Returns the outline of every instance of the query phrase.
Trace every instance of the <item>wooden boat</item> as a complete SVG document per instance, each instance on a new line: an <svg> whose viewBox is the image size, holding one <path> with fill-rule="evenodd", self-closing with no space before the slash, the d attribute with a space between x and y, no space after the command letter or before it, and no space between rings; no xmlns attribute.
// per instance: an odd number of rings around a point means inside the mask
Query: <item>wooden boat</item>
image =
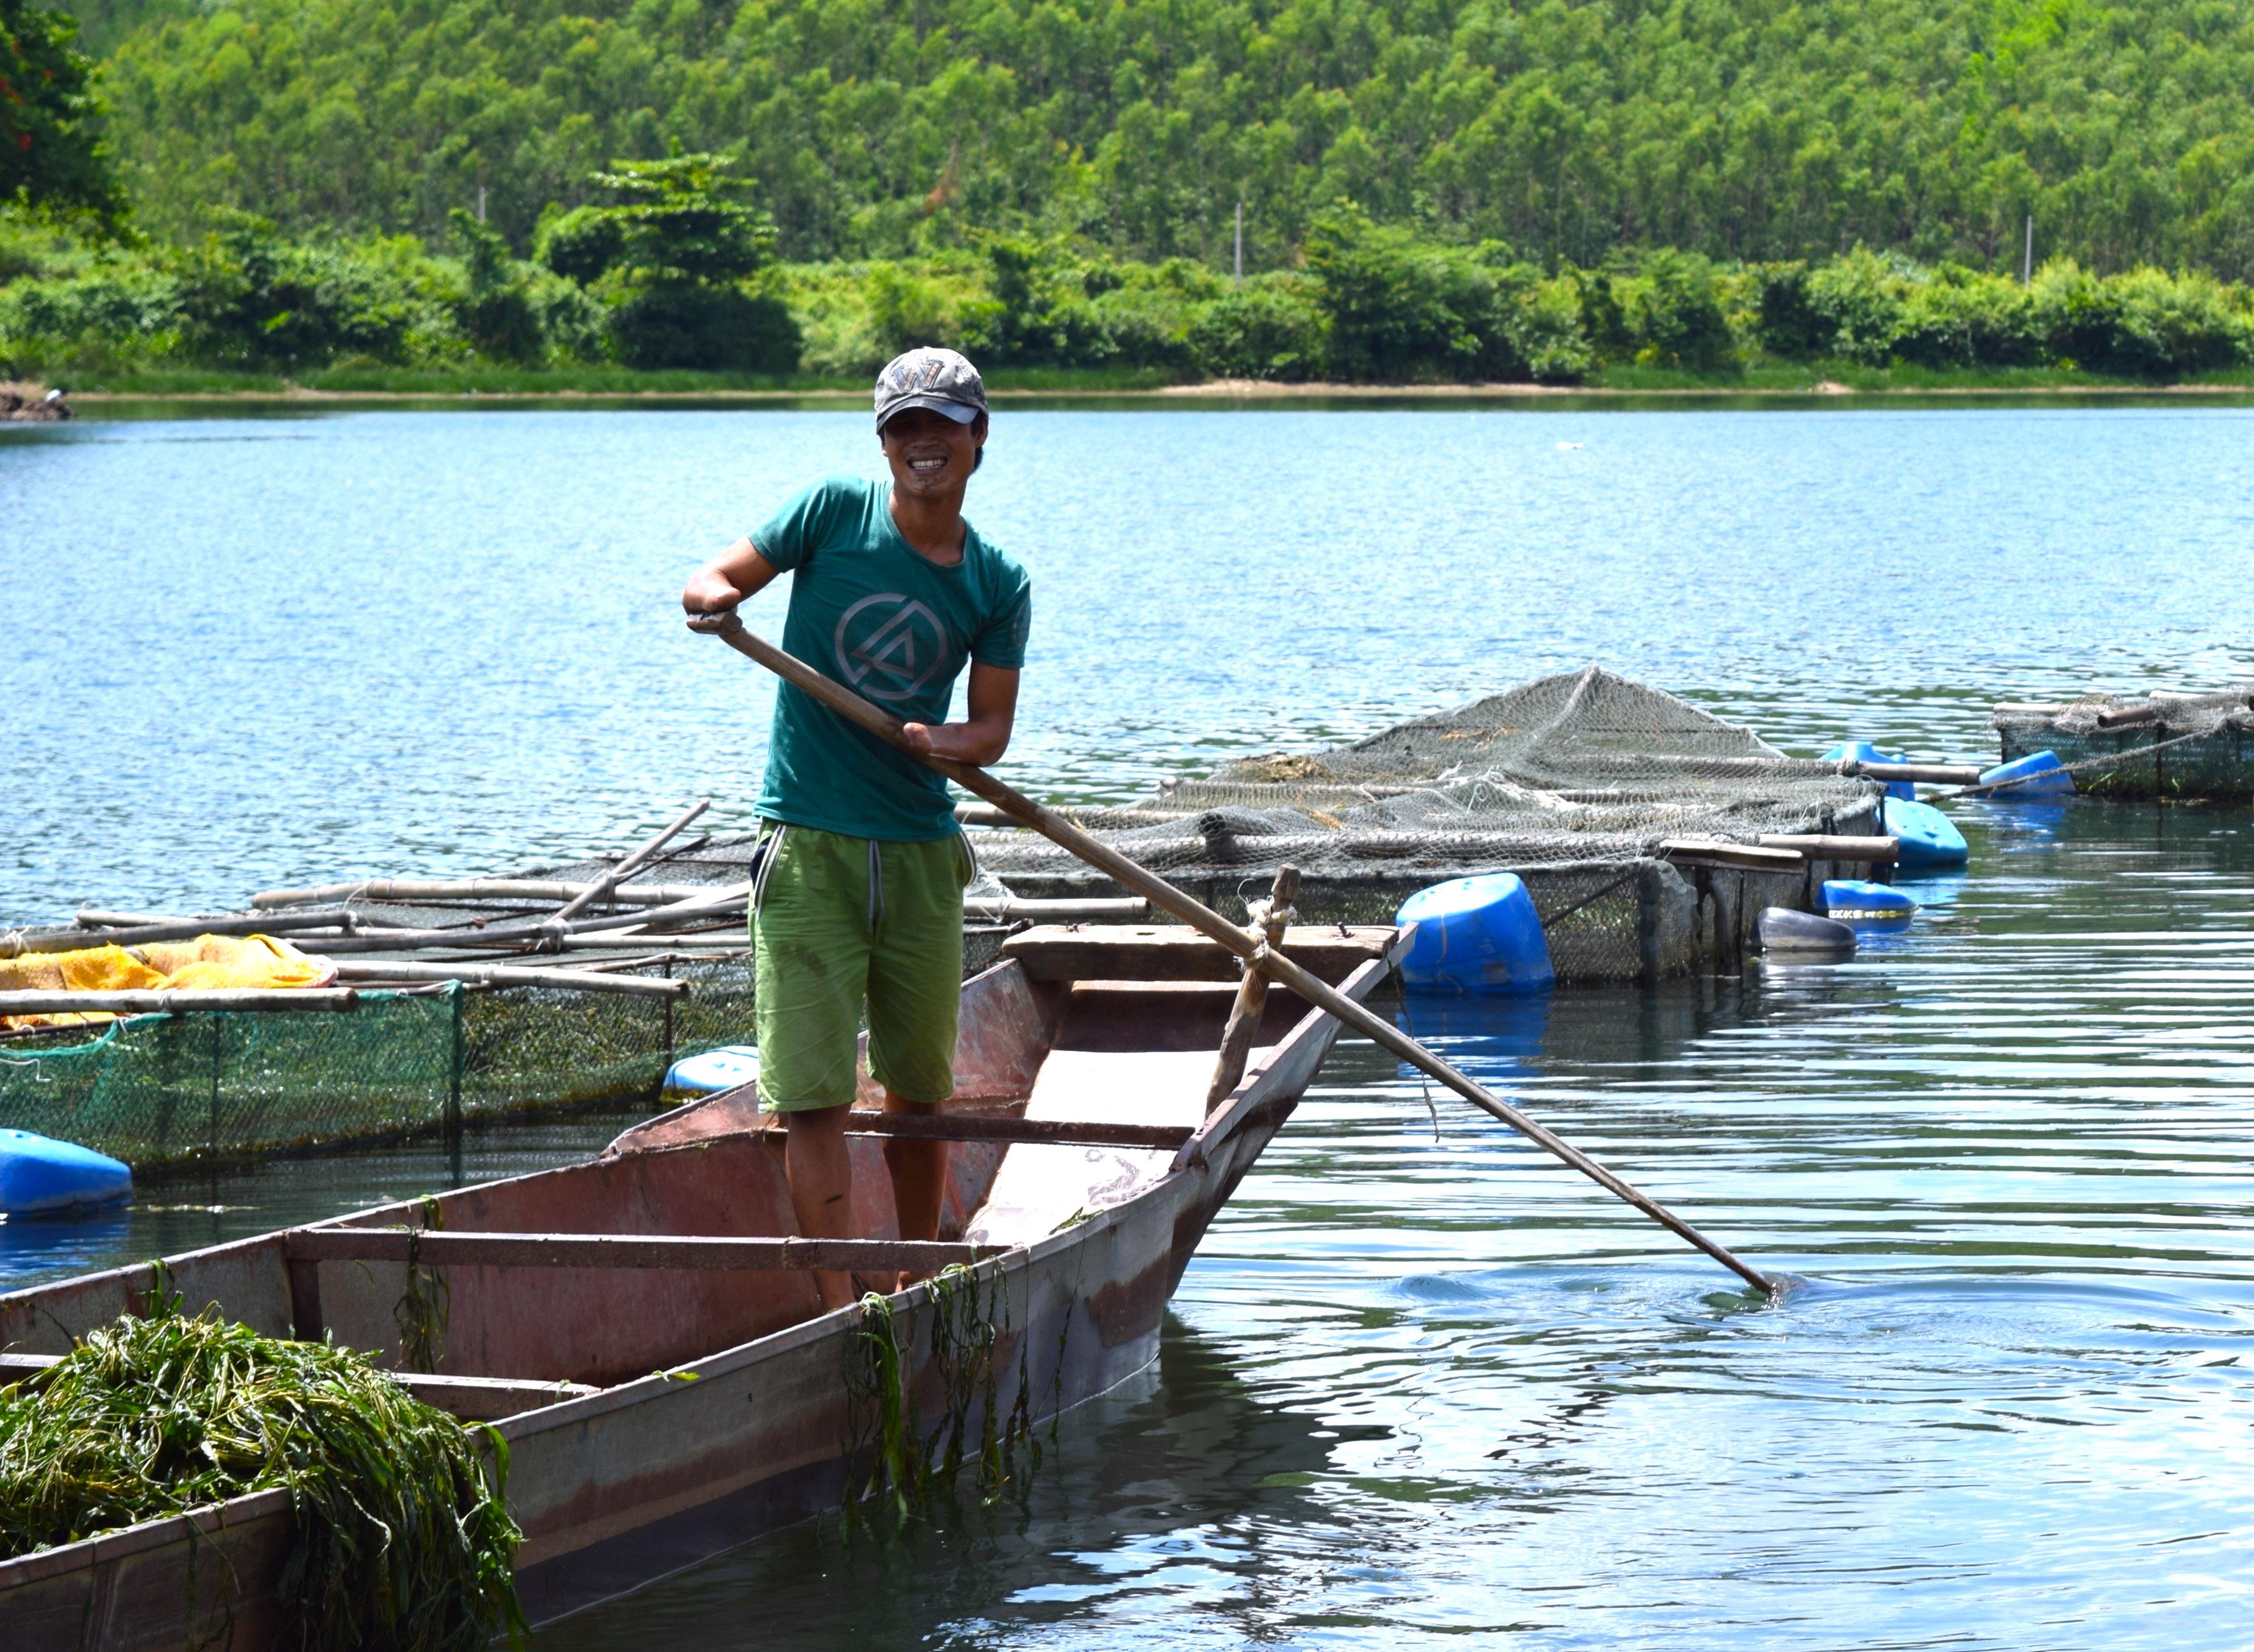
<svg viewBox="0 0 2254 1652"><path fill-rule="evenodd" d="M508 1502L526 1536L518 1561L519 1592L537 1624L838 1504L867 1426L844 1379L866 1310L822 1312L807 1266L927 1269L971 1260L998 1334L984 1410L1041 1419L1109 1390L1154 1359L1163 1310L1210 1222L1286 1117L1330 1050L1339 1023L1275 988L1242 1080L1208 1111L1215 1047L1235 992L1233 959L1189 930L1085 928L1028 931L963 989L954 1101L929 1123L862 1115L850 1140L863 1220L892 1213L882 1148L888 1134L954 1139L941 1242L796 1238L776 1130L766 1129L749 1090L728 1091L639 1124L591 1161L186 1254L164 1264L114 1270L0 1296L0 1367L32 1368L64 1353L76 1334L144 1306L158 1284L274 1335L333 1335L393 1366L410 1268L444 1270L452 1306L432 1370L400 1380L460 1415L494 1420L510 1447ZM291 1538L286 1493L268 1492L0 1564L0 1639L14 1652L271 1646L284 1631L275 1589ZM1390 928L1292 929L1282 949L1357 999L1385 978L1407 937ZM920 1284L889 1298L896 1339L923 1418L944 1414L946 1376L931 1355L934 1286Z"/></svg>

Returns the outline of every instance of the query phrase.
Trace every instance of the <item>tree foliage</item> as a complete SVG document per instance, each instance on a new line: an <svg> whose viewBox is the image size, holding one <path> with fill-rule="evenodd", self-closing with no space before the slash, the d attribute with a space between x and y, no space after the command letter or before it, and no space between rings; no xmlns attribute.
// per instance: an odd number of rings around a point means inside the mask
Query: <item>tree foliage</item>
<svg viewBox="0 0 2254 1652"><path fill-rule="evenodd" d="M0 0L0 201L62 214L86 214L104 223L115 220L123 204L99 133L100 108L88 85L92 62L74 48L77 24L66 11L44 9L28 0Z"/></svg>
<svg viewBox="0 0 2254 1652"><path fill-rule="evenodd" d="M610 322L620 358L635 367L788 373L798 366L802 340L788 310L770 294L746 292L738 284L764 262L776 234L768 214L734 198L749 186L726 176L727 158L709 153L682 153L677 145L666 159L617 162L592 181L620 197L613 204L581 206L543 223L538 240L544 261L553 271L583 284L606 283L619 301Z"/></svg>
<svg viewBox="0 0 2254 1652"><path fill-rule="evenodd" d="M732 157L774 214L787 258L897 259L994 232L1078 236L1134 258L1224 261L1239 199L1253 269L1283 268L1339 197L1439 242L1505 242L1534 265L1597 267L1617 248L1670 246L1718 261L1824 261L1860 244L2015 273L2026 214L2035 214L2039 258L2067 255L2094 271L2199 264L2235 280L2254 272L2254 0L804 0L623 5L612 0L217 0L183 17L158 12L117 50L108 74L137 198L158 227L189 231L192 203L222 201L292 226L438 237L447 212L488 189L494 223L522 248L543 209L602 200L589 177L613 156L662 158L669 143Z"/></svg>
<svg viewBox="0 0 2254 1652"><path fill-rule="evenodd" d="M1317 220L1303 269L1252 275L1241 286L1194 260L1125 261L1069 239L1006 235L911 259L769 265L736 281L641 279L630 262L605 262L583 281L552 265L515 260L498 233L464 212L452 223L453 256L430 253L411 237L285 241L270 221L228 214L186 246L94 252L1 229L0 376L168 365L298 373L336 364L603 363L859 378L911 345L955 346L990 369L1129 368L1172 376L1419 383L1472 380L1573 383L1612 365L1728 374L1791 362L1824 374L1867 368L2074 370L2162 382L2254 367L2254 289L2144 269L2104 276L2070 259L2046 263L2029 284L1956 265L1925 266L1860 248L1835 260L1731 265L1669 249L1546 275L1500 245L1434 242L1341 207Z"/></svg>

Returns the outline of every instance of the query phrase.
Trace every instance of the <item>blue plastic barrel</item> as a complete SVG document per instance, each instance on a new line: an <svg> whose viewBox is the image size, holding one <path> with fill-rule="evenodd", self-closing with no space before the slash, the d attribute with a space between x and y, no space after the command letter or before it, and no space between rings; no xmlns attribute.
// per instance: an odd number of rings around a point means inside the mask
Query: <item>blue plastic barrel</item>
<svg viewBox="0 0 2254 1652"><path fill-rule="evenodd" d="M93 1208L130 1198L132 1187L131 1171L125 1163L87 1148L18 1129L0 1129L0 1213L9 1217L53 1214Z"/></svg>
<svg viewBox="0 0 2254 1652"><path fill-rule="evenodd" d="M2051 800L2075 795L2076 788L2072 776L2065 772L2054 752L2044 750L1982 773L1979 784L1985 787L2016 781L1992 794L1995 802Z"/></svg>
<svg viewBox="0 0 2254 1652"><path fill-rule="evenodd" d="M1900 840L1898 870L1906 873L1965 865L1970 850L1963 835L1942 812L1928 804L1889 796L1883 801L1886 831Z"/></svg>
<svg viewBox="0 0 2254 1652"><path fill-rule="evenodd" d="M677 1060L667 1074L662 1090L669 1096L693 1097L713 1094L755 1082L760 1070L758 1049L749 1046L724 1046Z"/></svg>
<svg viewBox="0 0 2254 1652"><path fill-rule="evenodd" d="M1489 873L1446 881L1414 892L1398 910L1396 922L1418 928L1400 967L1405 984L1413 990L1456 993L1512 993L1546 990L1553 984L1554 975L1541 922L1531 897L1516 873Z"/></svg>
<svg viewBox="0 0 2254 1652"><path fill-rule="evenodd" d="M1823 761L1837 763L1851 759L1861 762L1902 763L1908 760L1903 755L1883 753L1869 741L1855 740L1836 746L1824 755ZM1914 801L1915 794L1914 784L1905 780L1886 782L1886 796L1904 801Z"/></svg>
<svg viewBox="0 0 2254 1652"><path fill-rule="evenodd" d="M1918 903L1904 892L1887 885L1865 880L1825 880L1821 886L1821 900L1825 915L1860 930L1894 931L1907 928L1919 908Z"/></svg>

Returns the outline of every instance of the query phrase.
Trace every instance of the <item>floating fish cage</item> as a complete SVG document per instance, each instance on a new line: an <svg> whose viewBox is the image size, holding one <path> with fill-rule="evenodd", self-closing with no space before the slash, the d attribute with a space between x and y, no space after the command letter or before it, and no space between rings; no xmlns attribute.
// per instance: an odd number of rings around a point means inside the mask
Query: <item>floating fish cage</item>
<svg viewBox="0 0 2254 1652"><path fill-rule="evenodd" d="M131 1163L141 1175L434 1134L605 1103L655 1102L675 1059L743 1040L751 1024L752 964L746 957L676 962L669 970L693 984L689 995L662 999L570 992L539 987L477 987L452 982L398 990L362 990L351 1012L283 1014L198 1012L128 1017L104 1025L55 1026L0 1040L0 1124L81 1144Z"/></svg>
<svg viewBox="0 0 2254 1652"><path fill-rule="evenodd" d="M444 980L424 985L359 987L349 1012L282 1013L193 1010L0 1033L0 1124L74 1142L130 1162L143 1176L432 1135L601 1105L659 1104L667 1074L677 1060L747 1041L753 1034L753 973L738 909L690 940L656 938L553 957L490 954L441 968L555 964L575 970L642 954L635 972L687 981L688 993L663 998ZM431 932L513 922L528 906L522 897L440 905L383 896L396 883L374 880L313 892L276 892L244 919L325 914L377 929ZM706 837L664 859L668 886L718 889L742 879L754 836ZM371 969L430 967L362 934L311 939L280 919L275 928ZM980 922L965 928L966 973L991 962L1008 927ZM581 887L617 867L615 857L520 875ZM102 945L102 930L86 930L85 945Z"/></svg>
<svg viewBox="0 0 2254 1652"><path fill-rule="evenodd" d="M2048 750L2071 771L2076 791L2100 798L2244 802L2254 800L2254 692L2243 688L2208 695L2092 696L2064 704L2006 704L1996 707L1992 718L2006 765Z"/></svg>
<svg viewBox="0 0 2254 1652"><path fill-rule="evenodd" d="M1861 876L1869 860L1817 858L1814 840L1882 836L1880 782L1841 775L1838 763L1791 758L1754 735L1667 694L1592 667L1547 678L1326 752L1250 758L1204 779L1163 782L1148 802L1131 808L1066 812L1113 847L1240 921L1282 863L1299 867L1299 922L1389 922L1411 893L1439 881L1489 872L1516 872L1535 901L1560 982L1646 981L1738 964L1756 948L1755 924L1766 906L1814 910L1824 880ZM1090 898L1118 893L1113 883L1031 833L1000 830L977 835L982 862L1018 895L1032 899ZM1799 837L1804 849L1763 845L1771 837Z"/></svg>

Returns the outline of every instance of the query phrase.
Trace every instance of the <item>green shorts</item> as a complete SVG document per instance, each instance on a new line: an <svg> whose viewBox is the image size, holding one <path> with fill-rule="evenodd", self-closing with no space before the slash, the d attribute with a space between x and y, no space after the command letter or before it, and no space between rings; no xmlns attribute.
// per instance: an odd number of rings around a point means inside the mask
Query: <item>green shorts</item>
<svg viewBox="0 0 2254 1652"><path fill-rule="evenodd" d="M801 826L776 824L766 832L771 845L760 872L751 914L761 1107L772 1112L847 1106L855 1096L858 1037L865 1004L871 1073L903 1099L932 1103L950 1096L962 960L962 895L976 870L970 849L960 835L932 842L883 842L846 836Z"/></svg>

